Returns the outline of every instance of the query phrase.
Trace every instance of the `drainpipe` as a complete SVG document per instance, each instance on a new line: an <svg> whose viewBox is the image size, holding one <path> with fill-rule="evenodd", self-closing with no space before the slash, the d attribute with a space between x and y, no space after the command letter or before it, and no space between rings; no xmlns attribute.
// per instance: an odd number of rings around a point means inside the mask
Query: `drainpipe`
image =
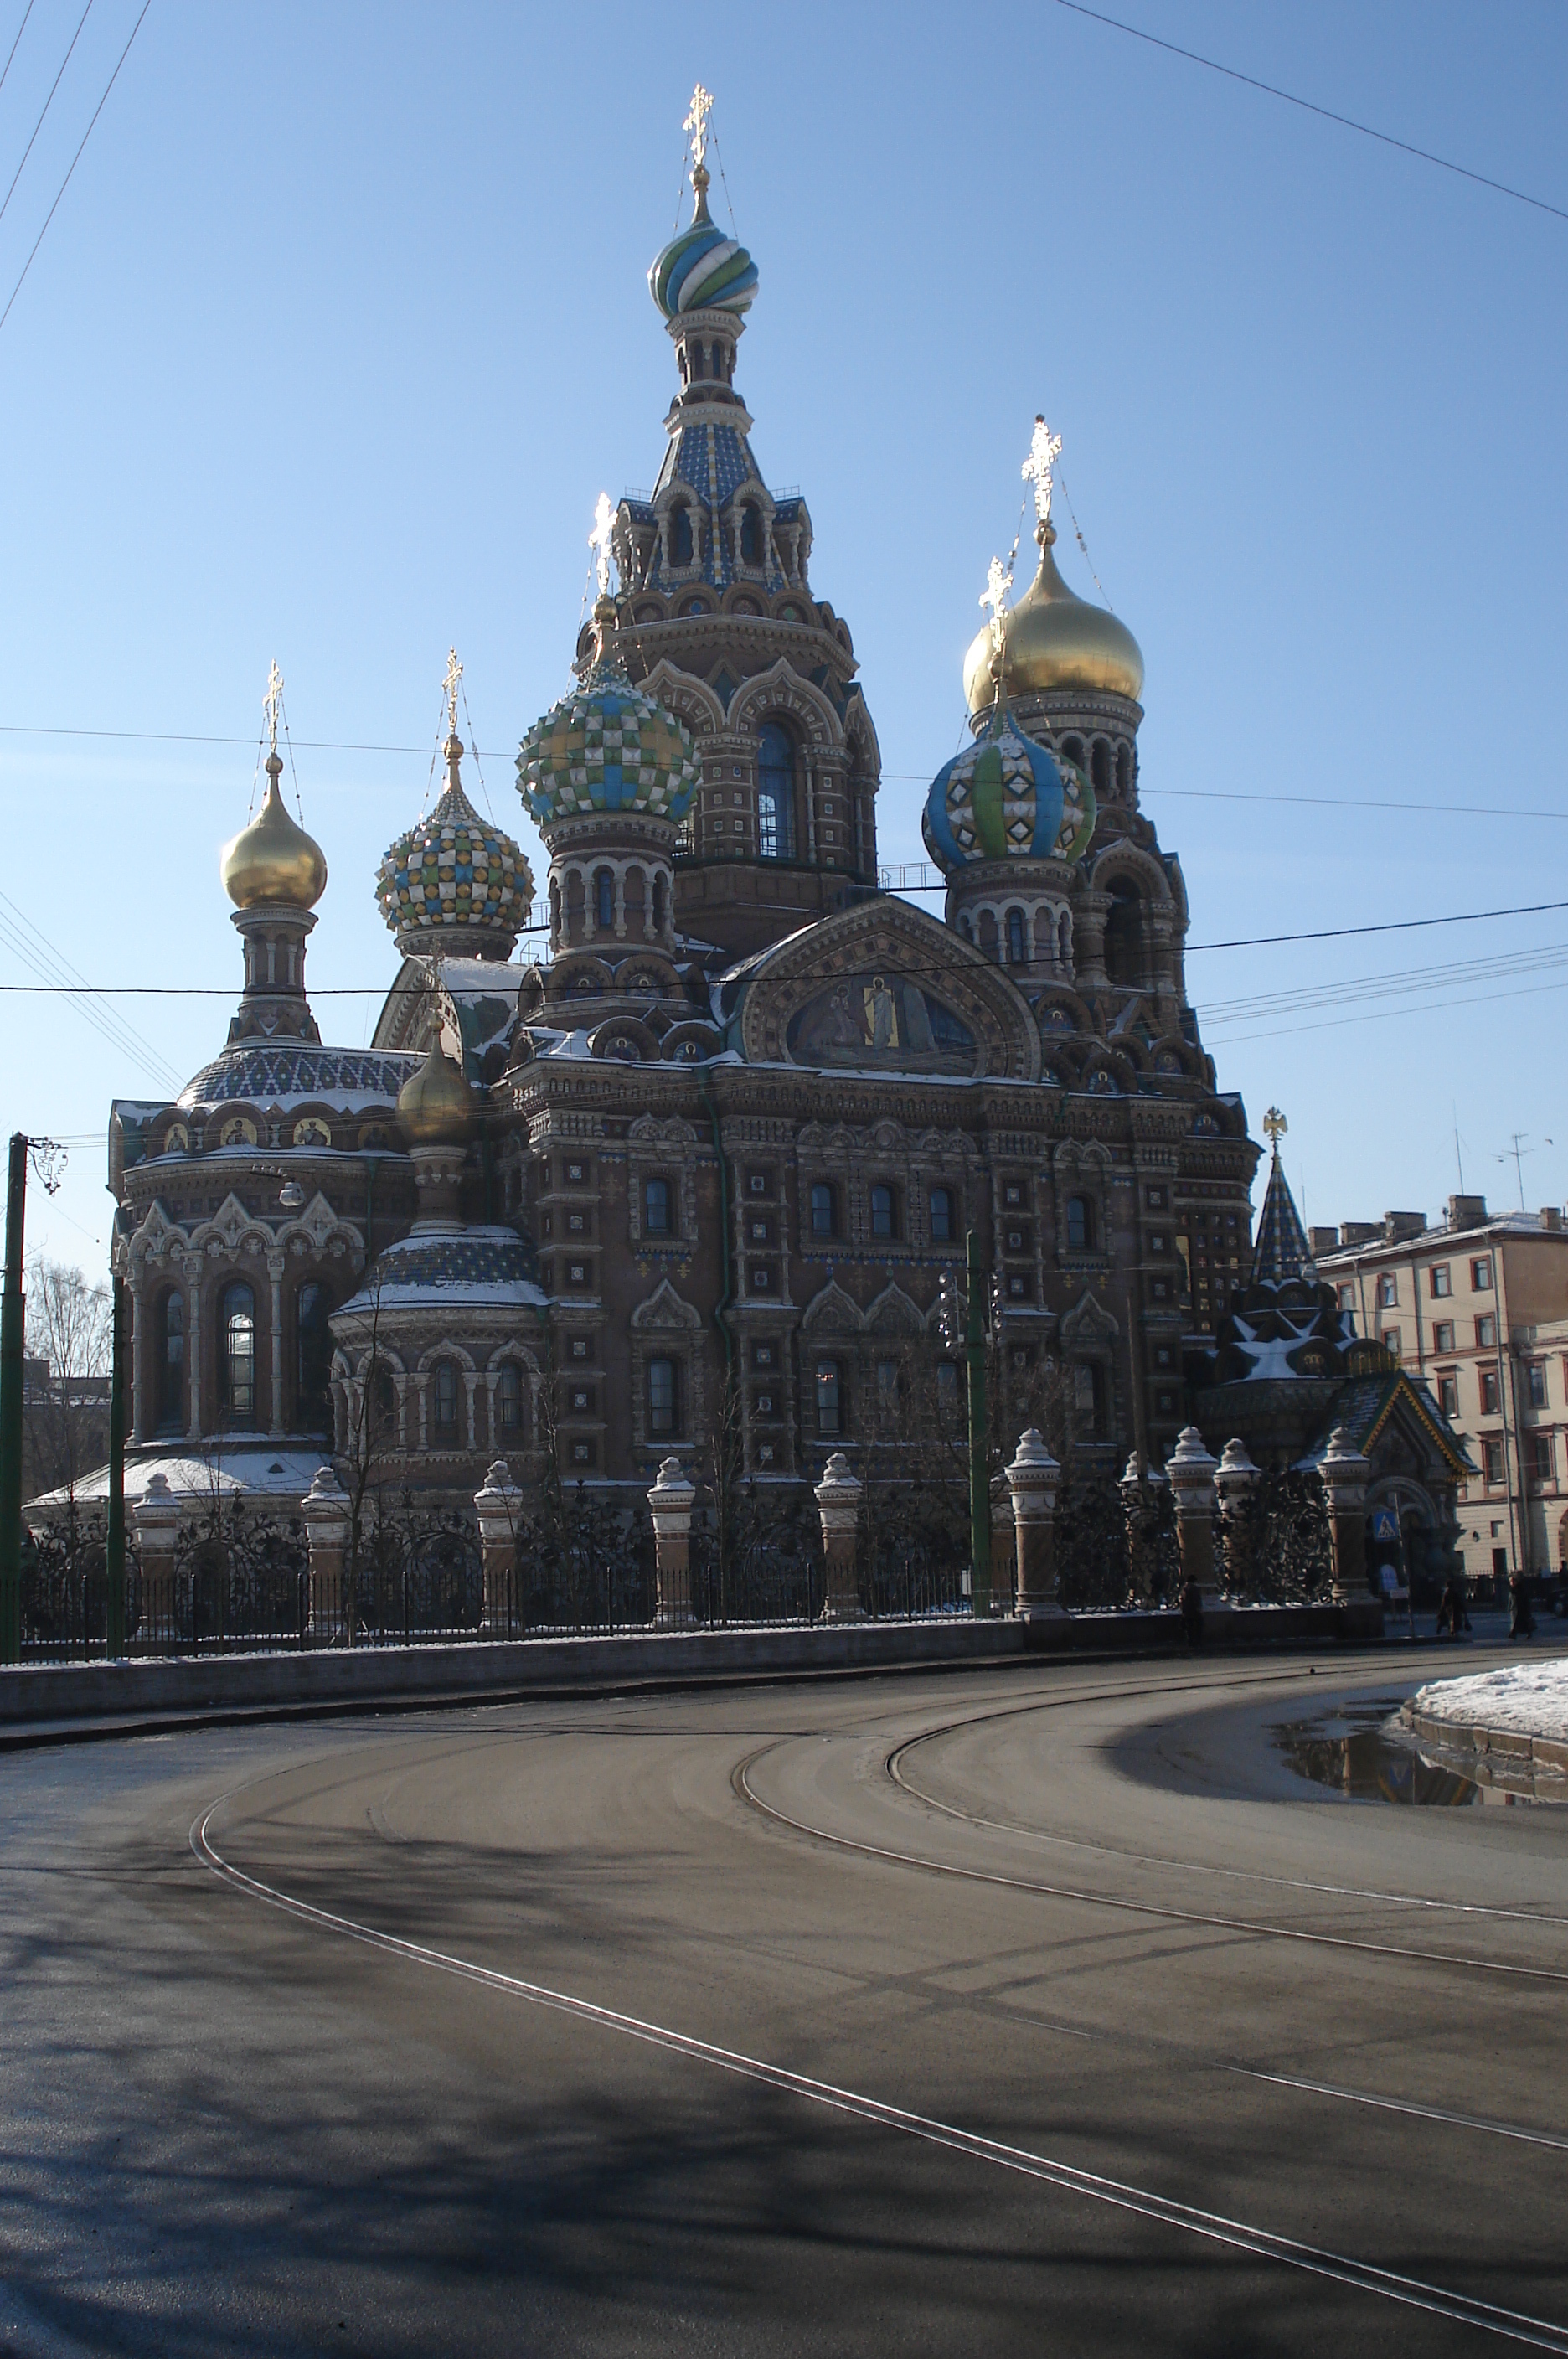
<svg viewBox="0 0 1568 2359"><path fill-rule="evenodd" d="M1505 1473L1515 1569L1522 1577L1529 1578L1530 1538L1523 1449L1523 1431L1515 1381L1516 1364L1507 1305L1503 1242L1493 1245L1494 1288L1498 1318L1497 1359L1499 1402L1503 1421ZM1514 1481L1509 1473L1509 1403L1513 1409L1513 1457L1518 1477L1517 1505Z"/></svg>

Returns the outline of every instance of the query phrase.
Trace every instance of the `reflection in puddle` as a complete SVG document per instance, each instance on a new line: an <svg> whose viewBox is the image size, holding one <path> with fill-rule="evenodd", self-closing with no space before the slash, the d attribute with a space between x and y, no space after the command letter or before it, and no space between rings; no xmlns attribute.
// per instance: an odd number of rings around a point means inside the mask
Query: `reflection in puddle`
<svg viewBox="0 0 1568 2359"><path fill-rule="evenodd" d="M1568 1788L1554 1795L1535 1792L1529 1763L1465 1759L1470 1775L1444 1763L1428 1748L1420 1748L1398 1718L1403 1694L1364 1697L1311 1720L1277 1725L1272 1732L1274 1742L1290 1769L1349 1798L1421 1805L1520 1804L1568 1799Z"/></svg>

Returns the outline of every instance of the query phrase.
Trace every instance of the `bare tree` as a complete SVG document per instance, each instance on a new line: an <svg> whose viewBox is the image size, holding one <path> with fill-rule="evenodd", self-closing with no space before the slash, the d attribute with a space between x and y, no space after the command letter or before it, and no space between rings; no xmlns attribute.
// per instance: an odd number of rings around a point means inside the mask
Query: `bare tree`
<svg viewBox="0 0 1568 2359"><path fill-rule="evenodd" d="M29 1262L27 1281L26 1350L42 1367L30 1372L26 1408L26 1494L62 1488L72 1495L79 1481L106 1456L109 1381L112 1350L112 1300L106 1283L91 1284L81 1268L38 1257Z"/></svg>

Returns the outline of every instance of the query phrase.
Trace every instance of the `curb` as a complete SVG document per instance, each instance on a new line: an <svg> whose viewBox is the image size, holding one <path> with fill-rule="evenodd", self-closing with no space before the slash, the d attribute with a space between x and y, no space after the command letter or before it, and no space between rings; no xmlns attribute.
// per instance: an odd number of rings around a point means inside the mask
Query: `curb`
<svg viewBox="0 0 1568 2359"><path fill-rule="evenodd" d="M1540 1767L1559 1777L1568 1777L1568 1741L1417 1712L1407 1702L1399 1715L1402 1724L1423 1742L1483 1756L1497 1756L1499 1762Z"/></svg>

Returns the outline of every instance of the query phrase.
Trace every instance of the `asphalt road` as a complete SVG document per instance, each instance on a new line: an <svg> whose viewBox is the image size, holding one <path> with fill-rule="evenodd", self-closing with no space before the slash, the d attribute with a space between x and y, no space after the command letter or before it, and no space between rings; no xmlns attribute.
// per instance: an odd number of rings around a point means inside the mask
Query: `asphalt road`
<svg viewBox="0 0 1568 2359"><path fill-rule="evenodd" d="M1437 2354L1567 2345L1568 1811L1498 1805L1438 1810L1349 1801L1292 1775L1270 1732L1358 1692L1398 1695L1454 1658L1422 1648L1403 1658L1010 1669L184 1734L16 1755L0 1760L0 2351L71 2354Z"/></svg>

